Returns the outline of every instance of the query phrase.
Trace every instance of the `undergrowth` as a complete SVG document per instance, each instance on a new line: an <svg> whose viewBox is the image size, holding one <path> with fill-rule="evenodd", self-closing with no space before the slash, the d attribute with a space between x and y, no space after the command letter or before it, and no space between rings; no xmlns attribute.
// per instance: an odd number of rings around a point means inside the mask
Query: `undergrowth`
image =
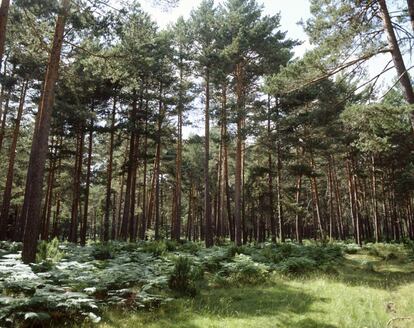
<svg viewBox="0 0 414 328"><path fill-rule="evenodd" d="M359 253L377 257L385 261L396 259L407 260L414 254L414 246L408 243L404 246L393 244L368 244L363 247L348 243L320 244L307 242L302 245L289 242L281 244L266 244L237 246L221 241L222 245L206 248L199 243L163 241L153 241L133 243L114 242L91 244L81 247L53 240L49 243L40 242L37 263L28 266L21 263L19 252L21 244L1 243L0 264L0 326L24 327L38 324L45 325L84 320L99 322L102 308L151 309L161 306L175 298L194 297L200 294L203 288L214 287L235 288L265 284L274 273L286 275L307 275L315 273L337 274L336 270L344 260L344 254L350 255ZM367 262L365 269L369 270L371 263Z"/></svg>

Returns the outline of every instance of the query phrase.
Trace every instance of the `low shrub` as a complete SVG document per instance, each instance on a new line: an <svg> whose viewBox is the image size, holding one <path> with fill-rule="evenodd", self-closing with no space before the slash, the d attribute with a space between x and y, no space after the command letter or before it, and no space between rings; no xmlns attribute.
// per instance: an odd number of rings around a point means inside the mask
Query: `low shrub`
<svg viewBox="0 0 414 328"><path fill-rule="evenodd" d="M282 261L276 265L276 269L279 271L283 273L298 274L304 274L315 270L319 267L318 266L317 262L309 258L305 257L291 257Z"/></svg>
<svg viewBox="0 0 414 328"><path fill-rule="evenodd" d="M218 271L215 277L216 283L222 284L227 283L234 285L252 285L261 283L265 281L269 273L269 267L264 264L253 261L250 256L242 254L237 254L231 262L224 263L222 269Z"/></svg>
<svg viewBox="0 0 414 328"><path fill-rule="evenodd" d="M53 240L49 242L45 241L41 241L38 245L37 247L36 262L46 264L47 267L58 262L63 258L64 254L59 248L59 241L56 237Z"/></svg>
<svg viewBox="0 0 414 328"><path fill-rule="evenodd" d="M100 260L102 261L106 260L114 258L113 257L110 246L109 245L99 244L100 245L96 245L91 254L91 256L96 260Z"/></svg>
<svg viewBox="0 0 414 328"><path fill-rule="evenodd" d="M174 269L169 278L168 282L169 288L176 292L180 294L189 296L194 297L197 293L196 281L202 279L204 272L201 268L192 265L191 260L187 257L179 256L175 261Z"/></svg>
<svg viewBox="0 0 414 328"><path fill-rule="evenodd" d="M168 251L166 243L163 241L148 241L150 242L146 242L143 246L143 251L149 253L153 254L155 256L161 256L163 255Z"/></svg>
<svg viewBox="0 0 414 328"><path fill-rule="evenodd" d="M190 254L195 254L203 247L198 243L187 241L188 242L184 242L181 246L180 244L179 250L186 252Z"/></svg>

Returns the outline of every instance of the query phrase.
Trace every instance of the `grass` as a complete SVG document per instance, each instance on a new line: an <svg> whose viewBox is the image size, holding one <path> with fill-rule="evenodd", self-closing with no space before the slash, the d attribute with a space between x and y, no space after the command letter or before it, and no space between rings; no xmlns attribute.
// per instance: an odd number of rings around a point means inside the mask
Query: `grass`
<svg viewBox="0 0 414 328"><path fill-rule="evenodd" d="M380 254L372 255L372 251L364 249L356 254L348 254L343 262L337 268L337 273L302 276L301 277L273 275L262 285L240 287L220 288L210 285L205 288L194 298L180 298L159 309L151 311L132 312L108 309L99 328L120 327L149 327L153 328L170 327L183 328L212 327L229 328L238 327L335 328L371 328L386 327L390 319L400 317L414 317L414 263L403 256L398 256L389 260L384 259ZM414 327L414 319L394 320L388 327Z"/></svg>

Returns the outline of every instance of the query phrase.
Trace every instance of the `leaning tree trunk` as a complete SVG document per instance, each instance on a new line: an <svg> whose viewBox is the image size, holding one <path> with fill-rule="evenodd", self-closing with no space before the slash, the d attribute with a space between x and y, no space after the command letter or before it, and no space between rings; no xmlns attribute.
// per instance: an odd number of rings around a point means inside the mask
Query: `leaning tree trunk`
<svg viewBox="0 0 414 328"><path fill-rule="evenodd" d="M377 0L380 6L381 12L381 17L383 21L384 29L387 36L388 44L391 49L392 57L396 71L397 71L399 81L401 85L406 101L410 104L414 104L414 93L409 74L406 69L404 61L399 45L387 7L386 0ZM411 111L411 124L414 130L414 111ZM413 12L412 0L408 0L409 5L411 1L410 10L410 16Z"/></svg>
<svg viewBox="0 0 414 328"><path fill-rule="evenodd" d="M12 142L10 148L9 155L9 159L6 182L5 188L3 196L3 201L1 213L0 218L0 240L6 239L7 235L7 226L9 214L12 188L13 184L14 168L16 152L17 143L19 135L21 119L22 117L24 105L28 83L26 80L23 84L20 96L20 100L13 133Z"/></svg>
<svg viewBox="0 0 414 328"><path fill-rule="evenodd" d="M62 0L60 13L57 19L53 43L47 68L46 75L43 87L42 96L36 120L28 169L25 194L20 222L25 226L22 257L24 263L29 263L35 261L40 222L43 180L45 165L48 149L48 139L53 108L55 84L58 78L58 73L66 19L69 12L70 4L71 0Z"/></svg>

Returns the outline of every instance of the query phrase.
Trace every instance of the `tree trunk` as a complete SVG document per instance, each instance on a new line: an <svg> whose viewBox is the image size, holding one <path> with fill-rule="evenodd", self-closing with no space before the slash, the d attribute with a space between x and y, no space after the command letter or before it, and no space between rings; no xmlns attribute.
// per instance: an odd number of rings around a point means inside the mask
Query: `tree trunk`
<svg viewBox="0 0 414 328"><path fill-rule="evenodd" d="M313 173L311 177L311 184L314 202L314 206L315 208L318 227L322 241L323 240L325 239L325 235L323 227L321 214L320 205L319 195L317 182L315 174L315 164L312 150L310 150L310 154L311 166Z"/></svg>
<svg viewBox="0 0 414 328"><path fill-rule="evenodd" d="M243 85L244 75L244 71L242 63L238 63L236 66L235 79L236 77L236 93L237 101L236 99L237 107L237 124L236 147L235 175L235 219L234 223L235 229L235 244L239 247L242 243L242 217L241 219L242 211L242 158L243 133L242 128L243 124L244 98Z"/></svg>
<svg viewBox="0 0 414 328"><path fill-rule="evenodd" d="M374 230L375 240L378 244L380 237L380 229L378 215L378 206L377 193L376 180L376 176L375 159L373 155L372 154L371 159L372 167L371 165L372 191L373 210L374 220Z"/></svg>
<svg viewBox="0 0 414 328"><path fill-rule="evenodd" d="M267 120L267 127L268 149L268 205L271 235L272 242L276 243L276 224L274 214L274 209L273 204L274 200L273 185L273 168L272 151L271 118L271 98L269 94L267 102L268 117Z"/></svg>
<svg viewBox="0 0 414 328"><path fill-rule="evenodd" d="M71 218L70 230L69 241L75 243L77 242L78 238L78 231L79 219L78 221L79 214L80 194L81 178L83 159L84 132L84 128L82 124L79 130L77 138L76 159L75 167L74 172L73 197L72 201Z"/></svg>
<svg viewBox="0 0 414 328"><path fill-rule="evenodd" d="M145 240L147 225L147 168L147 160L148 138L147 132L148 128L148 99L147 97L146 102L144 116L145 116L144 133L143 156L143 176L142 199L142 214L140 232L139 237L141 240Z"/></svg>
<svg viewBox="0 0 414 328"><path fill-rule="evenodd" d="M92 161L93 141L93 133L94 123L92 118L90 124L90 128L88 142L88 146L87 169L86 173L85 192L84 211L83 216L82 227L80 235L80 243L83 247L86 243L87 227L88 223L89 201L90 190L91 170Z"/></svg>
<svg viewBox="0 0 414 328"><path fill-rule="evenodd" d="M24 200L20 222L25 226L24 239L22 257L24 263L29 263L35 261L40 222L43 178L46 159L48 148L48 139L53 108L55 84L58 78L58 72L66 18L69 12L70 4L71 0L62 0L61 5L62 9L57 19L53 43L47 68L42 94L42 98L36 120L29 162Z"/></svg>
<svg viewBox="0 0 414 328"><path fill-rule="evenodd" d="M0 240L5 240L7 237L7 232L12 189L13 184L14 170L15 159L16 153L17 143L19 136L20 126L25 100L28 85L28 81L25 81L22 86L22 88L20 96L20 100L13 133L12 141L9 152L9 159L6 182L5 188L3 196L3 200L1 213L0 220Z"/></svg>
<svg viewBox="0 0 414 328"><path fill-rule="evenodd" d="M51 148L54 149L52 156L50 160L50 168L48 178L46 193L42 218L42 223L41 240L48 240L49 236L50 216L51 209L53 198L53 187L54 185L57 156L57 144L55 144L53 138L52 141Z"/></svg>
<svg viewBox="0 0 414 328"><path fill-rule="evenodd" d="M392 57L396 71L397 71L399 81L401 85L406 101L410 104L414 104L414 93L411 82L409 74L406 69L404 61L398 42L387 7L386 0L377 0L380 6L381 12L381 17L383 21L384 29L387 36L388 44L391 49ZM409 9L410 17L413 12L412 0L408 0L409 5ZM414 111L411 111L411 123L414 130Z"/></svg>
<svg viewBox="0 0 414 328"><path fill-rule="evenodd" d="M134 180L134 176L136 173L136 154L135 156L136 148L136 128L137 108L137 104L136 93L134 90L134 97L131 110L129 122L130 122L130 140L128 162L127 169L128 167L127 175L125 197L124 204L124 208L121 226L120 237L122 240L126 241L128 237L129 225L132 221L131 215L132 211L131 206L131 202L132 192Z"/></svg>
<svg viewBox="0 0 414 328"><path fill-rule="evenodd" d="M6 34L7 26L8 14L10 2L10 0L2 0L0 7L0 65L1 67L5 46Z"/></svg>
<svg viewBox="0 0 414 328"><path fill-rule="evenodd" d="M279 102L276 98L276 139L277 137L276 146L277 157L276 172L276 187L277 209L278 216L279 238L281 242L285 242L284 229L284 222L282 204L281 180L281 168L282 170L281 152L280 131L279 124L280 126L279 117Z"/></svg>
<svg viewBox="0 0 414 328"><path fill-rule="evenodd" d="M339 181L338 181L334 156L331 156L333 175L334 184L334 188L336 204L337 215L338 225L338 232L339 238L341 241L344 237L344 228L342 214L342 204L339 186Z"/></svg>
<svg viewBox="0 0 414 328"><path fill-rule="evenodd" d="M7 116L9 111L9 106L12 88L10 88L7 92L5 104L0 127L0 152L1 154L4 139L6 127L7 120Z"/></svg>
<svg viewBox="0 0 414 328"><path fill-rule="evenodd" d="M114 144L115 130L116 108L116 96L114 96L112 110L111 115L110 138L109 153L109 157L107 167L106 195L105 200L104 228L103 239L105 242L109 240L109 226L111 207L111 197L112 181L113 159Z"/></svg>
<svg viewBox="0 0 414 328"><path fill-rule="evenodd" d="M177 141L176 164L176 170L175 193L175 208L172 227L172 239L179 241L178 240L180 239L182 207L182 188L181 184L182 176L181 178L182 172L181 164L182 160L182 138L183 116L183 96L182 92L183 86L182 87L183 79L183 71L180 65L180 81L179 102L177 108L178 113L177 114L178 123L177 132Z"/></svg>
<svg viewBox="0 0 414 328"><path fill-rule="evenodd" d="M212 213L210 189L209 162L210 150L209 151L210 143L210 73L209 68L207 68L205 78L205 122L204 155L204 206L205 228L205 241L206 247L212 247L213 245L212 216Z"/></svg>

